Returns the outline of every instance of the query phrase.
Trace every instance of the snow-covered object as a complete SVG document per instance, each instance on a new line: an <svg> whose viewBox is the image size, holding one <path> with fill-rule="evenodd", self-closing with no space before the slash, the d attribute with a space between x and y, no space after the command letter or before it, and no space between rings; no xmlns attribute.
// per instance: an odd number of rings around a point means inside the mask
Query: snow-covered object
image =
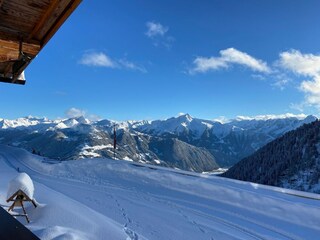
<svg viewBox="0 0 320 240"><path fill-rule="evenodd" d="M24 80L25 82L26 78L25 80L25 75L24 71L18 76L18 80Z"/></svg>
<svg viewBox="0 0 320 240"><path fill-rule="evenodd" d="M21 190L31 199L33 199L34 191L34 186L32 181L28 174L24 173L19 173L19 175L17 176L9 182L9 184L7 194L7 199L8 199L15 193L19 190Z"/></svg>

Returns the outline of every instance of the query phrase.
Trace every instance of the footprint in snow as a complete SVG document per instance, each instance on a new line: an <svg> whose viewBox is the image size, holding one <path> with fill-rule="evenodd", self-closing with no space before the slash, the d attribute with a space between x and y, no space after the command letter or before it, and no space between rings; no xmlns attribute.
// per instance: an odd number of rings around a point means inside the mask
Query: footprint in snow
<svg viewBox="0 0 320 240"><path fill-rule="evenodd" d="M126 227L124 227L124 230L128 237L127 236L127 240L139 240L139 238L137 234L133 231Z"/></svg>

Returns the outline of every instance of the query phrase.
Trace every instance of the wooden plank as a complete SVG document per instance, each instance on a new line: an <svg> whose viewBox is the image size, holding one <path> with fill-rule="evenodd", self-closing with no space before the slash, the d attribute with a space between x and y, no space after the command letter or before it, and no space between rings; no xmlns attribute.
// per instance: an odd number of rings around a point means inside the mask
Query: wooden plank
<svg viewBox="0 0 320 240"><path fill-rule="evenodd" d="M19 47L20 43L19 42L11 41L7 41L0 39L0 52L2 48L3 49L9 51L7 52L13 51L17 52L19 55ZM22 51L24 52L35 56L36 55L39 53L41 47L40 44L32 44L23 42L22 45Z"/></svg>
<svg viewBox="0 0 320 240"><path fill-rule="evenodd" d="M37 21L48 6L50 2L46 1L34 1L30 2L30 0L27 1L7 0L6 1L3 5L1 11L2 14L6 14L10 16L10 18L17 19L15 18L22 19L23 19L27 21ZM30 26L33 27L32 23Z"/></svg>
<svg viewBox="0 0 320 240"><path fill-rule="evenodd" d="M0 48L0 63L7 62L12 60L17 59L18 56L17 55L9 54L6 52L3 53L3 51L2 53ZM1 69L3 68L0 64L0 72L1 74Z"/></svg>
<svg viewBox="0 0 320 240"><path fill-rule="evenodd" d="M40 39L42 40L56 22L57 20L62 14L64 10L68 5L68 4L73 1L69 0L60 0L51 13L46 20L45 24L43 25L41 29L37 32L36 39Z"/></svg>
<svg viewBox="0 0 320 240"><path fill-rule="evenodd" d="M17 19L3 18L2 16L0 19L1 24L0 25L3 32L13 33L17 34L20 33L20 36L28 36L29 33L32 29L32 25L28 21L21 19L20 20L21 22L23 21L24 23L17 22ZM1 12L0 14L1 16Z"/></svg>
<svg viewBox="0 0 320 240"><path fill-rule="evenodd" d="M19 55L20 54L16 51L11 51L3 50L0 46L0 62L7 62L9 61L18 59Z"/></svg>
<svg viewBox="0 0 320 240"><path fill-rule="evenodd" d="M38 32L48 20L53 11L57 6L59 2L59 0L52 0L51 4L42 16L37 22L32 31L28 37L28 39L32 39L34 35L38 33Z"/></svg>
<svg viewBox="0 0 320 240"><path fill-rule="evenodd" d="M27 7L41 10L46 9L49 5L51 1L52 0L40 0L42 1L36 0L29 0L27 1L23 1L24 4L28 6ZM21 4L21 0L14 0L19 2L19 4Z"/></svg>
<svg viewBox="0 0 320 240"><path fill-rule="evenodd" d="M12 72L13 62L7 63L7 66L5 67L3 72L4 76L5 77L9 77L10 73Z"/></svg>
<svg viewBox="0 0 320 240"><path fill-rule="evenodd" d="M16 41L22 38L26 41L34 43L33 38L37 39L41 42L45 44L54 34L69 16L76 8L80 4L81 0L58 0L46 1L34 0L24 1L12 0L8 1L0 0L4 2L3 6L0 10L0 38L5 39L11 39Z"/></svg>
<svg viewBox="0 0 320 240"><path fill-rule="evenodd" d="M25 85L26 81L24 80L20 80L18 79L14 82L13 83L11 78L0 77L0 82L7 83L22 85Z"/></svg>
<svg viewBox="0 0 320 240"><path fill-rule="evenodd" d="M62 25L66 20L78 6L81 2L83 0L71 0L68 5L68 6L65 7L64 10L56 20L53 24L49 31L47 31L46 35L43 37L42 42L43 47L52 37Z"/></svg>
<svg viewBox="0 0 320 240"><path fill-rule="evenodd" d="M21 13L19 17L19 12L11 10L6 12L4 12L3 8L4 7L0 8L0 18L1 26L4 26L15 31L29 32L31 31L33 26L32 24L38 20L34 17L37 15L25 14L27 13L22 14Z"/></svg>
<svg viewBox="0 0 320 240"><path fill-rule="evenodd" d="M22 19L26 20L26 21L19 23L19 21L15 21L16 24L28 24L28 22L33 21L37 21L38 17L41 13L42 12L38 10L34 10L30 8L26 8L22 7L24 5L11 4L13 3L9 1L11 0L7 0L8 4L7 3L3 4L1 8L0 7L1 18L3 21L7 19L11 20L12 21L18 19Z"/></svg>
<svg viewBox="0 0 320 240"><path fill-rule="evenodd" d="M1 26L4 26L15 31L26 33L30 33L36 23L41 17L43 13L48 6L48 4L41 3L41 5L37 4L33 1L31 1L35 4L28 5L29 1L25 1L9 0L10 1L5 1L3 5L0 9L0 18ZM43 8L39 8L40 5ZM36 1L37 2L43 2L41 1Z"/></svg>
<svg viewBox="0 0 320 240"><path fill-rule="evenodd" d="M27 32L26 32L19 30L14 29L3 25L0 25L0 38L2 39L17 40L23 38L27 38L28 35Z"/></svg>
<svg viewBox="0 0 320 240"><path fill-rule="evenodd" d="M14 41L19 42L22 38L24 41L25 42L31 44L40 45L40 41L39 41L32 39L29 40L27 39L29 35L27 32L23 32L22 30L17 30L3 26L0 25L0 38L1 40L10 41Z"/></svg>
<svg viewBox="0 0 320 240"><path fill-rule="evenodd" d="M22 34L19 34L19 32L9 31L11 32L6 31L1 25L0 27L0 39L4 41L13 41L18 42L22 39L23 39L25 43L31 44L40 45L40 41L38 41L34 39L27 40L28 34L20 32Z"/></svg>

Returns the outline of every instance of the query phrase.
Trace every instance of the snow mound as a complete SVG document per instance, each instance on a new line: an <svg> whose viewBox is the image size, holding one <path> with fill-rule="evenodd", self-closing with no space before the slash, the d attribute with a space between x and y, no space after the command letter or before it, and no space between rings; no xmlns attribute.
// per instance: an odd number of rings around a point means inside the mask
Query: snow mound
<svg viewBox="0 0 320 240"><path fill-rule="evenodd" d="M47 228L46 228L35 231L36 234L43 240L82 240L87 239L89 238L82 233L73 229L68 228L59 226L52 226Z"/></svg>
<svg viewBox="0 0 320 240"><path fill-rule="evenodd" d="M11 197L11 196L19 190L21 190L26 194L28 195L30 199L33 199L34 191L34 186L32 181L28 174L24 173L20 173L20 174L10 181L9 184L7 194L7 199Z"/></svg>

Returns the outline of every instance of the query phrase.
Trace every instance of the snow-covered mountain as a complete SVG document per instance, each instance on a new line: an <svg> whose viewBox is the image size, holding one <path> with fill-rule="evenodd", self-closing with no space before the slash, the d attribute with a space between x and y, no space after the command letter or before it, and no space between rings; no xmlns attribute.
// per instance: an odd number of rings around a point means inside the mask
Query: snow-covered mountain
<svg viewBox="0 0 320 240"><path fill-rule="evenodd" d="M189 113L178 117L154 121L148 123L140 126L136 130L143 133L164 138L177 138L182 141L186 142L191 145L207 149L215 158L216 162L222 167L231 166L243 158L251 154L267 143L279 137L289 131L295 129L304 124L315 121L317 118L313 116L301 116L286 115L277 117L273 116L269 116L254 118L238 118L227 123L221 123L217 121L204 120L190 117Z"/></svg>
<svg viewBox="0 0 320 240"><path fill-rule="evenodd" d="M154 134L160 136L167 133L177 134L177 135L186 133L187 132L191 132L194 138L200 138L206 129L212 129L216 124L219 125L220 123L208 120L204 120L191 117L189 114L185 114L178 117L173 117L166 120L159 120L148 122L144 124L137 127L138 130L142 132L146 132Z"/></svg>
<svg viewBox="0 0 320 240"><path fill-rule="evenodd" d="M116 158L131 161L154 164L187 170L200 172L213 170L219 167L231 166L244 157L248 156L261 147L285 133L302 125L316 120L315 116L295 116L255 118L238 118L226 123L195 118L187 114L163 120L147 121L130 121L118 122L110 120L90 121L83 117L55 120L51 120L44 118L25 117L14 120L0 119L0 143L21 147L33 152L52 158L63 160L93 157L113 157L113 128L116 124L117 144Z"/></svg>

